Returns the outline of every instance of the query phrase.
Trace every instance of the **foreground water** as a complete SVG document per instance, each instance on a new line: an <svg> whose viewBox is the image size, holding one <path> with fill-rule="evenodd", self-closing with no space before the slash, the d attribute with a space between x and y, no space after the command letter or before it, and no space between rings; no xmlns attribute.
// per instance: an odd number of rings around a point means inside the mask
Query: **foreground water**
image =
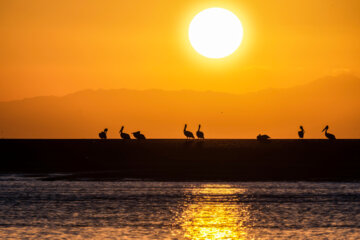
<svg viewBox="0 0 360 240"><path fill-rule="evenodd" d="M16 176L1 176L0 181L0 239L173 239L343 239L360 239L360 183L309 183L305 182L291 183L267 182L245 183L189 183L125 181L121 182L101 182L81 181L77 182L61 181L52 182L40 181L35 178L23 178Z"/></svg>

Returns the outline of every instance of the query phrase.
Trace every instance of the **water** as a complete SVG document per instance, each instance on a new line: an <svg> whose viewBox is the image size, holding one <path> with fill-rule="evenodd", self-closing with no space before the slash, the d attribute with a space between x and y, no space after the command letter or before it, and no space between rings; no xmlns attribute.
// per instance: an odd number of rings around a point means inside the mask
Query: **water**
<svg viewBox="0 0 360 240"><path fill-rule="evenodd" d="M1 176L0 181L0 239L168 239L360 239L360 183L308 183L304 182L292 183L267 182L245 183L189 183L125 181L121 182L99 182L83 181L75 182L63 181L49 182L15 176Z"/></svg>

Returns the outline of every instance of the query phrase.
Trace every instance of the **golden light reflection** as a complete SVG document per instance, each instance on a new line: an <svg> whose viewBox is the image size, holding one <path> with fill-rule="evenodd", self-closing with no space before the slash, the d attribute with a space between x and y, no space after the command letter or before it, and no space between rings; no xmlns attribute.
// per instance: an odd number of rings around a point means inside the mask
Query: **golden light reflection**
<svg viewBox="0 0 360 240"><path fill-rule="evenodd" d="M246 190L233 188L229 185L213 185L207 184L200 188L194 188L192 194L196 197L187 203L181 216L178 220L179 224L182 228L183 234L185 239L205 240L220 239L247 239L249 238L245 222L249 220L250 215L248 209L248 207L238 201L239 199L237 194L244 192Z"/></svg>

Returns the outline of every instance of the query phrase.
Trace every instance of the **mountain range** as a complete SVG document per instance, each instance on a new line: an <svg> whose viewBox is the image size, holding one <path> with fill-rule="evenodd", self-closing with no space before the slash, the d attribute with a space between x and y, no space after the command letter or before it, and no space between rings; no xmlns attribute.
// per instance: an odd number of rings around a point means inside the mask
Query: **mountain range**
<svg viewBox="0 0 360 240"><path fill-rule="evenodd" d="M119 130L123 124L127 133L140 130L149 138L183 138L183 127L186 122L190 131L195 132L200 122L206 138L255 138L258 133L265 133L274 138L297 138L297 132L300 125L304 125L306 138L324 138L322 131L326 124L330 126L329 132L333 133L339 138L360 138L360 78L350 75L342 75L321 78L305 85L283 89L269 89L240 95L207 91L206 92L185 90L178 91L152 90L131 90L127 89L105 90L86 90L63 96L45 96L7 102L0 102L0 137L5 138L97 138L99 132L105 128L109 129L109 138L119 138Z"/></svg>

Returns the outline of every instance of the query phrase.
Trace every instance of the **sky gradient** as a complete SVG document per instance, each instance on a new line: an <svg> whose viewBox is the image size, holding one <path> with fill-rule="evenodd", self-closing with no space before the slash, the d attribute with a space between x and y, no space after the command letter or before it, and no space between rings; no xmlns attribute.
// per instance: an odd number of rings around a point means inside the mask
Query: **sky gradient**
<svg viewBox="0 0 360 240"><path fill-rule="evenodd" d="M43 95L62 95L85 89L116 89L120 88L177 90L184 89L240 93L278 87L290 87L307 83L321 77L343 73L351 73L358 76L360 68L360 16L360 2L356 0L307 0L294 2L285 0L263 1L256 0L246 1L192 1L188 0L174 1L161 0L149 1L136 0L132 1L89 1L73 0L57 1L35 0L31 1L19 0L8 1L0 0L0 88L0 101L18 99ZM193 50L188 39L188 27L191 20L199 11L212 7L223 7L235 13L242 22L244 29L244 39L239 49L230 57L218 60L206 59Z"/></svg>

